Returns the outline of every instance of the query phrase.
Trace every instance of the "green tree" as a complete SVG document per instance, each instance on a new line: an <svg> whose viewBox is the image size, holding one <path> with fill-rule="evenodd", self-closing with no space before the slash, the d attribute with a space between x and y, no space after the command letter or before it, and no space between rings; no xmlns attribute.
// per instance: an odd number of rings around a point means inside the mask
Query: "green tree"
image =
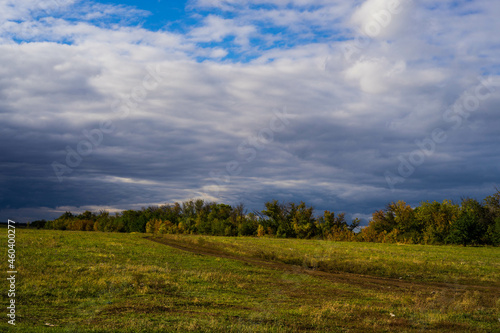
<svg viewBox="0 0 500 333"><path fill-rule="evenodd" d="M422 242L426 244L443 244L445 241L450 231L450 227L458 217L460 210L460 206L448 200L444 200L442 203L435 201L431 203L427 202L422 202L420 206L415 209L415 218L421 223L423 236Z"/></svg>
<svg viewBox="0 0 500 333"><path fill-rule="evenodd" d="M289 219L291 219L291 222L295 236L296 238L306 239L314 237L317 233L318 228L317 227L316 220L314 216L314 207L307 207L304 202L300 202L300 204L296 205L293 203L290 204Z"/></svg>
<svg viewBox="0 0 500 333"><path fill-rule="evenodd" d="M483 238L485 235L487 229L486 218L486 210L476 199L463 199L461 206L461 211L458 218L451 227L449 236L447 238L447 242L466 246L470 244L480 244L484 242Z"/></svg>
<svg viewBox="0 0 500 333"><path fill-rule="evenodd" d="M264 203L266 209L262 211L262 215L266 217L265 225L270 229L272 233L277 235L279 237L290 237L294 236L294 232L292 227L288 218L288 210L286 205L277 201L278 200L272 200L274 201Z"/></svg>
<svg viewBox="0 0 500 333"><path fill-rule="evenodd" d="M454 244L461 244L465 246L472 243L477 242L480 234L478 228L478 220L477 216L466 213L460 216L455 222L452 226L451 231L447 239L448 242Z"/></svg>
<svg viewBox="0 0 500 333"><path fill-rule="evenodd" d="M494 194L485 198L483 202L484 202L484 206L488 212L488 224L486 233L485 238L485 243L495 245L500 245L500 190L497 189L497 192Z"/></svg>

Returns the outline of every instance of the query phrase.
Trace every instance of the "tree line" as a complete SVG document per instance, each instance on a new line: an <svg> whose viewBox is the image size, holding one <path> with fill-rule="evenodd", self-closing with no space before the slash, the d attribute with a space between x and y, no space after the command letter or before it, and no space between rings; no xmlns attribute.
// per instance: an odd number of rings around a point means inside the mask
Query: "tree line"
<svg viewBox="0 0 500 333"><path fill-rule="evenodd" d="M281 203L276 200L265 202L265 209L248 213L243 204L232 206L223 203L207 202L201 199L158 206L152 206L138 210L128 210L113 214L106 211L94 212L86 211L80 214L65 213L56 219L49 221L35 221L30 223L31 228L112 232L135 232L161 234L192 234L226 236L248 236L335 240L340 241L356 241L423 244L500 245L500 190L481 201L465 197L459 204L448 200L441 202L424 202L414 208L403 201L393 202L387 205L384 209L374 212L368 226L360 229L360 219L347 221L345 214L325 211L320 215L315 214L314 208L303 203Z"/></svg>

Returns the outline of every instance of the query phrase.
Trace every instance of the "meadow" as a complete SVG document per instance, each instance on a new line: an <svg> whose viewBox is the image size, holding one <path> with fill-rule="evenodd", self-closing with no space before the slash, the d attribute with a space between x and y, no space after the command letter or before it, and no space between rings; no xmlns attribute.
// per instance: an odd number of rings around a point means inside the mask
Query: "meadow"
<svg viewBox="0 0 500 333"><path fill-rule="evenodd" d="M296 332L300 331L339 332L494 332L500 331L500 247L435 246L337 242L310 240L244 237L225 237L178 235L163 235L19 229L17 233L17 262L18 276L16 301L18 305L15 330L4 318L0 324L0 329L24 332ZM2 303L8 304L7 294L2 292ZM7 257L0 266L7 272ZM6 231L1 238L6 245Z"/></svg>

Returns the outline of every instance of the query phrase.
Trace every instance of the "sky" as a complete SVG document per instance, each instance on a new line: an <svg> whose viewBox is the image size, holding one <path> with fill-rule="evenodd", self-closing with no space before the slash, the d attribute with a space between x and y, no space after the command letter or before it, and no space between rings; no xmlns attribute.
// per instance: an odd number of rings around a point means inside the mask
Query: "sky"
<svg viewBox="0 0 500 333"><path fill-rule="evenodd" d="M500 3L496 0L365 0L210 0L166 1L4 0L0 2L0 221L13 220L21 222L59 217L64 211L105 210L113 212L200 198L230 204L244 203L249 211L263 209L265 201L304 202L315 207L317 213L328 210L362 218L365 226L373 212L401 199L416 207L420 202L468 197L482 199L500 187Z"/></svg>

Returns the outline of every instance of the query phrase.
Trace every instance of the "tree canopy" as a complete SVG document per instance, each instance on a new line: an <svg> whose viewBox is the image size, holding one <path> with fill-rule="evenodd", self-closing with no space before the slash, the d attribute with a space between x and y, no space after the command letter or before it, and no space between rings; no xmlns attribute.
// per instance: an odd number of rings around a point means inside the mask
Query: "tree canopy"
<svg viewBox="0 0 500 333"><path fill-rule="evenodd" d="M145 207L139 210L128 210L113 214L106 211L94 212L86 211L77 215L67 211L55 220L32 223L32 227L52 229L112 232L143 232L161 234L195 234L229 236L246 236L321 239L344 241L392 242L423 244L500 245L500 190L494 194L487 197L481 202L475 199L465 198L458 204L448 200L441 202L422 202L418 207L413 207L403 201L391 202L385 208L374 212L368 226L359 228L361 222L358 218L348 222L344 213L337 213L327 210L320 214L315 214L314 208L303 202L298 203L286 203L273 200L265 203L262 211L248 212L243 204L232 206L223 203L209 202L200 199L166 205Z"/></svg>

